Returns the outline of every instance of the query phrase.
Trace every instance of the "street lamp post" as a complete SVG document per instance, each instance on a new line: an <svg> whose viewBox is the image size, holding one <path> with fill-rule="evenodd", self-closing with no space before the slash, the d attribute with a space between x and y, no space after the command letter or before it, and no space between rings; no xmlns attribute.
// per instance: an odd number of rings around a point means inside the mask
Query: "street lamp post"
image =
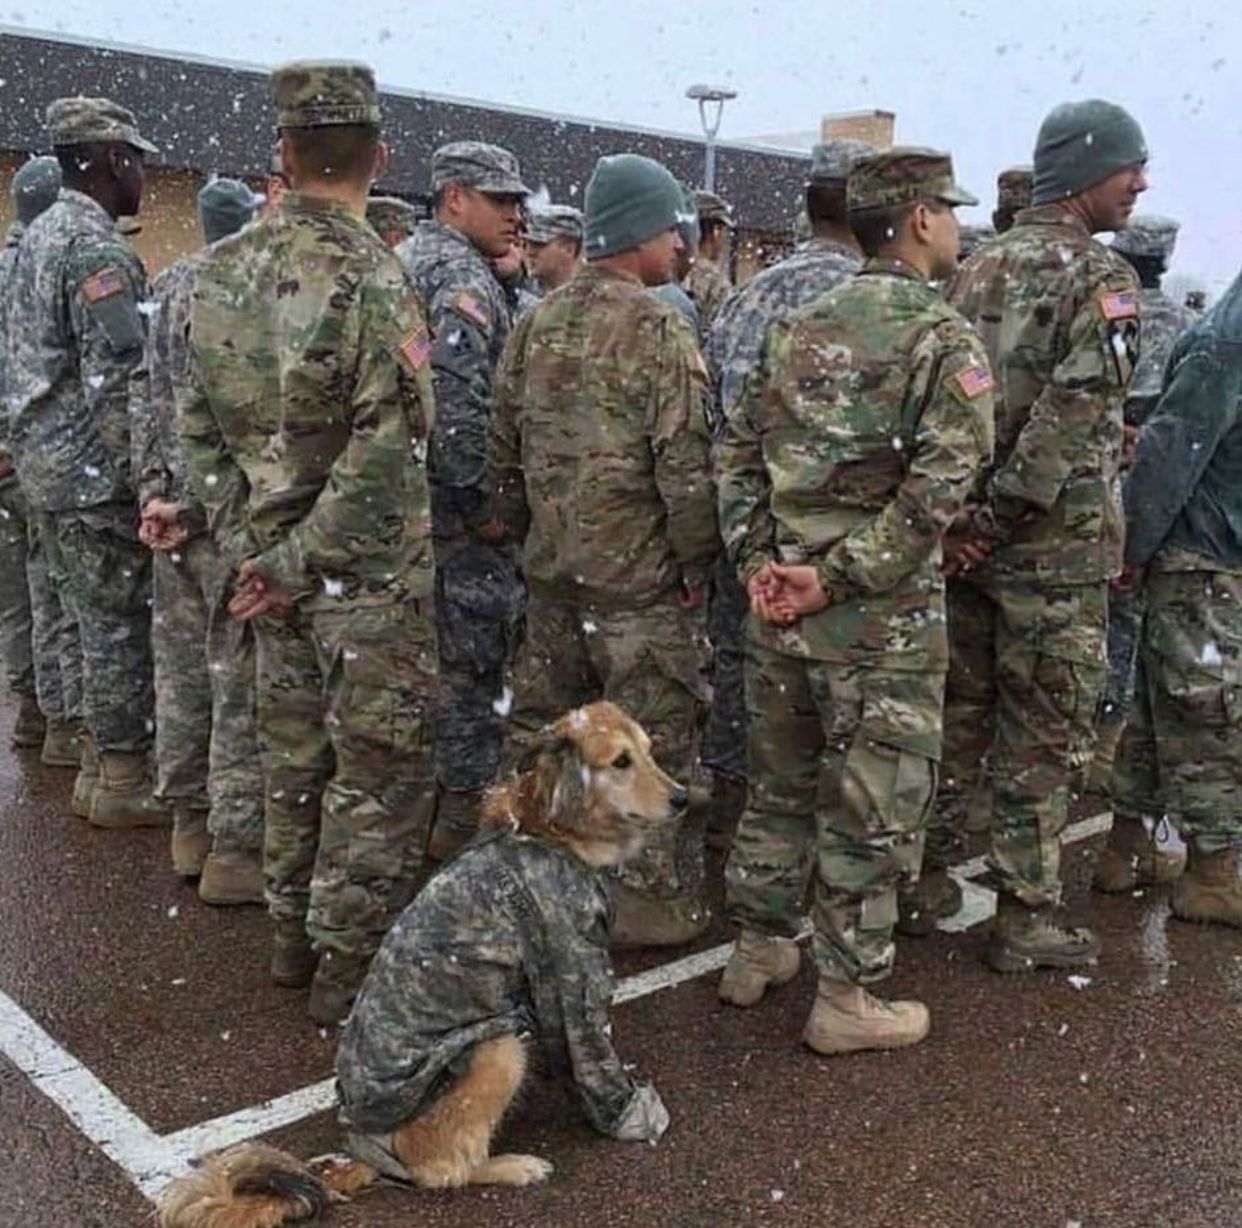
<svg viewBox="0 0 1242 1228"><path fill-rule="evenodd" d="M715 189L716 136L719 130L724 102L737 97L737 91L724 87L696 84L687 89L686 97L697 102L705 139L704 187L708 192Z"/></svg>

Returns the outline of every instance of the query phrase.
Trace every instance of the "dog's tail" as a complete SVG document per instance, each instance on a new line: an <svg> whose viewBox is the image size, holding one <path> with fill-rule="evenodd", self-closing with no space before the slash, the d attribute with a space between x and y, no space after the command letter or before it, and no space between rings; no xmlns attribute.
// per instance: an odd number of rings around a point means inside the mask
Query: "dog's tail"
<svg viewBox="0 0 1242 1228"><path fill-rule="evenodd" d="M318 1217L332 1201L340 1201L373 1183L378 1175L375 1169L359 1161L335 1156L306 1163L276 1148L256 1143L243 1143L207 1157L193 1173L169 1183L156 1200L159 1228L270 1228Z"/></svg>

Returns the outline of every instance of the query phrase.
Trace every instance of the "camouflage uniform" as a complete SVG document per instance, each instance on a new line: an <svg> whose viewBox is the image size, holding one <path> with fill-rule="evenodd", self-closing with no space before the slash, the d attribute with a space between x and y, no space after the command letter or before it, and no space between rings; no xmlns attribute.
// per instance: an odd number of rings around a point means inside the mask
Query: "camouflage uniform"
<svg viewBox="0 0 1242 1228"><path fill-rule="evenodd" d="M1239 277L1212 310L1175 341L1168 363L1164 393L1146 424L1124 489L1127 520L1126 562L1136 568L1147 567L1146 606L1134 707L1125 732L1113 781L1114 809L1121 818L1170 811L1184 837L1203 854L1242 845L1242 709L1239 702L1242 654L1242 434L1242 281Z"/></svg>
<svg viewBox="0 0 1242 1228"><path fill-rule="evenodd" d="M437 777L442 788L466 793L487 786L498 771L503 724L496 707L504 686L504 670L521 611L521 587L512 546L485 543L475 535L484 515L487 432L492 400L492 379L510 329L510 313L503 291L483 254L460 232L434 221L422 225L395 251L426 303L434 344L431 359L435 380L437 413L430 458L437 578L436 603L441 659L441 700L437 717Z"/></svg>
<svg viewBox="0 0 1242 1228"><path fill-rule="evenodd" d="M682 589L704 589L718 545L704 404L705 370L691 331L679 313L647 292L637 280L590 264L518 323L498 374L491 437L491 471L499 515L524 543L523 566L529 589L525 634L515 665L511 737L519 749L566 709L600 697L615 701L648 730L660 766L680 780L688 780L694 764L697 730L705 697L702 617L680 607ZM622 881L651 897L697 901L702 885L702 833L672 826L622 871Z"/></svg>
<svg viewBox="0 0 1242 1228"><path fill-rule="evenodd" d="M152 642L155 672L157 796L198 810L210 806L209 825L216 851L258 852L262 846L263 787L254 720L254 654L252 630L227 618L229 570L206 530L205 511L188 490L185 458L175 419L175 389L186 379L188 332L195 274L201 256L191 256L163 271L151 286L152 310L144 364L131 383L130 408L132 462L140 507L157 497L179 504L190 536L178 550L154 552Z"/></svg>
<svg viewBox="0 0 1242 1228"><path fill-rule="evenodd" d="M799 926L808 880L813 877L814 956L822 978L863 984L881 980L892 969L898 886L917 880L941 745L941 711L947 655L941 539L993 448L991 378L979 339L916 270L898 261L872 259L855 277L769 329L759 366L726 423L718 451L719 500L726 546L743 583L770 561L815 563L830 605L787 629L748 618L746 672L750 773L750 793L725 874L730 915L747 930L793 937Z"/></svg>
<svg viewBox="0 0 1242 1228"><path fill-rule="evenodd" d="M697 310L704 334L710 333L717 314L732 288L725 274L715 262L699 256L694 261L682 284L684 289Z"/></svg>
<svg viewBox="0 0 1242 1228"><path fill-rule="evenodd" d="M947 687L943 776L927 850L929 864L944 866L954 857L981 763L988 762L993 797L990 864L1000 887L1030 908L1056 904L1060 897L1060 834L1065 824L1070 781L1090 762L1096 706L1104 681L1108 581L1120 572L1123 524L1118 473L1122 441L1122 405L1139 343L1138 285L1129 265L1093 239L1083 223L1054 203L1019 212L1013 228L985 246L959 271L948 296L982 334L999 384L996 462L983 489L981 522L999 543L983 567L949 584L951 663Z"/></svg>
<svg viewBox="0 0 1242 1228"><path fill-rule="evenodd" d="M613 983L608 954L608 904L603 877L566 849L505 833L483 838L433 878L392 928L375 960L345 1031L335 1064L342 1123L361 1132L386 1134L418 1113L452 1077L464 1074L476 1044L502 1036L535 1037L552 1072L572 1080L585 1113L597 1131L622 1140L656 1140L668 1118L653 1086L635 1081L613 1049L608 1015Z"/></svg>
<svg viewBox="0 0 1242 1228"><path fill-rule="evenodd" d="M192 312L188 381L176 393L188 473L227 567L255 556L262 572L296 599L291 617L256 619L258 733L266 787L264 864L270 908L277 921L305 921L316 947L352 956L369 955L409 897L425 834L431 777L429 733L436 660L430 601L434 582L424 455L433 411L425 320L396 260L365 223L342 206L289 192L276 213L210 248L198 268Z"/></svg>

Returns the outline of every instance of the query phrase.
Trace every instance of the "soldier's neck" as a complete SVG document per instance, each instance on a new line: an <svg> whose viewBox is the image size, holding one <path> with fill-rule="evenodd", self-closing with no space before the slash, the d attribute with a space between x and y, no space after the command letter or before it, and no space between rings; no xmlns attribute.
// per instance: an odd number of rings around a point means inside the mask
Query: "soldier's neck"
<svg viewBox="0 0 1242 1228"><path fill-rule="evenodd" d="M365 218L369 188L368 184L353 184L340 181L300 180L293 185L293 190L311 200L326 201L344 206L352 214L360 218Z"/></svg>
<svg viewBox="0 0 1242 1228"><path fill-rule="evenodd" d="M834 224L830 222L824 222L814 226L812 230L812 237L817 240L822 240L831 242L861 254L857 241L848 226Z"/></svg>

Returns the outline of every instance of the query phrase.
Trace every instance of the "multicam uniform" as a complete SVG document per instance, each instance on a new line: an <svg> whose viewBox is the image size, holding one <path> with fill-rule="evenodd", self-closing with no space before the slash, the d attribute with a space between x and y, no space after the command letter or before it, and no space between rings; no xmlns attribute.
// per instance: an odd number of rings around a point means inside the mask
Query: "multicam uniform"
<svg viewBox="0 0 1242 1228"><path fill-rule="evenodd" d="M683 287L698 311L702 329L705 335L712 329L716 315L728 296L731 286L725 274L716 262L703 258L696 258L684 280Z"/></svg>

